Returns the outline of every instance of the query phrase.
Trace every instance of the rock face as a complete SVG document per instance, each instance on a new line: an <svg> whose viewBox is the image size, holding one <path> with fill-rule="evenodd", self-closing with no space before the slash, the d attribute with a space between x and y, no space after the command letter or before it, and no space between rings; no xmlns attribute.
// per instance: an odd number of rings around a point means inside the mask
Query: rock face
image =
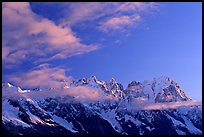
<svg viewBox="0 0 204 137"><path fill-rule="evenodd" d="M43 98L32 98L29 95L35 92L44 92L41 90L30 90L27 92L23 92L28 90L22 90L19 93L19 88L7 83L2 85L2 120L3 134L6 135L102 135L166 135L170 134L177 135L202 135L202 105L194 102L189 98L185 94L180 88L179 85L168 77L163 77L151 80L151 81L138 82L132 81L125 90L121 84L112 79L108 82L99 80L94 76L89 78L84 78L79 80L75 80L64 88L63 86L61 90L69 90L69 87L73 88L81 86L97 89L105 93L100 96L111 96L111 99L103 99L91 101L84 101L78 100L69 94ZM16 94L11 96L10 92Z"/></svg>

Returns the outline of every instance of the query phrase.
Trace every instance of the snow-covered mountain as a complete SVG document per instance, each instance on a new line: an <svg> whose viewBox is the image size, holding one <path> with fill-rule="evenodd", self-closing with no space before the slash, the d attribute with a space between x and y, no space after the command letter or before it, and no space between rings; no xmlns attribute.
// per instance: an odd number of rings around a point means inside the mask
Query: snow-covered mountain
<svg viewBox="0 0 204 137"><path fill-rule="evenodd" d="M34 89L24 90L9 83L2 84L2 114L3 134L24 135L85 135L89 135L93 134L97 135L101 134L108 135L128 135L163 134L177 134L181 135L186 134L202 135L202 107L201 103L195 101L186 96L184 92L176 82L168 77L155 78L152 80L140 82L133 81L124 89L122 85L116 82L113 78L108 82L102 80L98 80L95 76L91 77L78 80L74 80L69 84L65 82L61 88L62 89L45 89L38 88Z"/></svg>
<svg viewBox="0 0 204 137"><path fill-rule="evenodd" d="M187 97L183 91L181 90L179 85L173 80L168 77L164 76L165 77L155 78L150 81L145 80L145 81L141 83L139 82L134 81L130 83L125 91L128 95L134 98L141 97L146 98L150 101L155 102L171 102L182 101L186 101L191 100L191 99Z"/></svg>
<svg viewBox="0 0 204 137"><path fill-rule="evenodd" d="M191 99L187 97L183 91L181 90L179 85L173 80L168 77L164 76L159 78L155 78L152 80L145 80L145 81L141 83L141 82L132 81L124 91L123 85L118 83L112 78L109 83L101 80L96 80L98 79L94 76L90 77L92 78L84 78L77 81L74 81L70 84L73 86L85 86L97 88L101 88L105 93L107 93L111 94L116 97L123 98L126 96L130 99L134 99L140 97L146 99L150 102L167 102L186 101L191 100Z"/></svg>

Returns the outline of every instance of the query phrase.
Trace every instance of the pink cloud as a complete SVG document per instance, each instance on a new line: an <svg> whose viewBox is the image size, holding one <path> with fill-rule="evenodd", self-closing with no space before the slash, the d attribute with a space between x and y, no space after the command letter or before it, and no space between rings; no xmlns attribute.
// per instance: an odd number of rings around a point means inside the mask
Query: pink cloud
<svg viewBox="0 0 204 137"><path fill-rule="evenodd" d="M2 58L3 60L8 56L9 52L9 48L6 47L2 47Z"/></svg>
<svg viewBox="0 0 204 137"><path fill-rule="evenodd" d="M65 73L67 70L57 67L52 68L48 66L50 65L46 63L47 64L42 64L37 67L33 69L28 72L23 73L19 74L14 75L16 76L11 76L7 79L10 79L8 80L17 84L15 85L20 85L26 87L43 87L54 88L58 88L62 87L65 83L65 82L69 83L71 79L71 77L66 76Z"/></svg>
<svg viewBox="0 0 204 137"><path fill-rule="evenodd" d="M7 56L8 58L3 59L6 60L8 62L15 64L16 63L16 59L22 60L26 58L28 56L27 51L23 50L19 50L11 53Z"/></svg>
<svg viewBox="0 0 204 137"><path fill-rule="evenodd" d="M42 33L44 34L43 38L41 42L45 42L48 43L54 47L52 48L56 48L57 49L65 47L65 45L70 45L77 44L79 43L79 39L75 36L74 35L70 28L62 28L58 26L57 26L52 22L46 19L42 19L40 22L36 22L31 25L28 34L30 35L34 34L36 35L40 33Z"/></svg>
<svg viewBox="0 0 204 137"><path fill-rule="evenodd" d="M7 97L31 99L43 99L53 97L59 97L63 98L60 100L64 103L67 103L71 101L77 101L85 103L89 103L97 101L105 101L109 100L114 101L117 99L113 97L113 96L105 94L102 90L94 88L82 86L78 86L80 87L71 87L67 89L62 89L58 90L52 89L54 90L43 90L39 92L32 92L34 91L28 92L17 92L18 88L3 88L2 96ZM69 96L68 98L66 97Z"/></svg>
<svg viewBox="0 0 204 137"><path fill-rule="evenodd" d="M95 89L82 86L78 86L80 87L75 87L69 88L66 94L74 97L75 99L80 100L99 100L101 96L98 92L99 89Z"/></svg>
<svg viewBox="0 0 204 137"><path fill-rule="evenodd" d="M169 108L174 109L181 106L190 106L197 105L201 105L201 102L200 102L193 100L192 101L178 102L163 103L160 103L147 105L142 109L149 110L156 110L167 109L171 109Z"/></svg>
<svg viewBox="0 0 204 137"><path fill-rule="evenodd" d="M117 100L116 98L111 95L106 94L103 90L95 88L87 87L83 86L80 86L76 87L72 87L68 89L67 90L64 95L66 95L73 96L76 100L81 101L98 101L113 100L111 101Z"/></svg>
<svg viewBox="0 0 204 137"><path fill-rule="evenodd" d="M31 13L30 9L29 8L29 3L27 2L7 2L9 3L4 2L3 4L3 8L7 7L8 8L12 10L16 10L17 11L21 13L19 14L22 14L27 15Z"/></svg>
<svg viewBox="0 0 204 137"><path fill-rule="evenodd" d="M8 54L4 54L3 56L7 55L7 58L3 58L5 62L12 63L15 61L20 62L25 59L22 54L22 51L27 51L27 57L31 56L33 53L41 59L45 57L49 53L53 56L58 55L58 58L65 58L77 55L82 54L96 50L98 46L94 45L86 45L80 42L80 38L75 35L69 27L63 28L55 24L55 23L32 12L30 5L27 3L10 2L8 3L3 3L2 15L3 33L2 31L3 37L2 35L3 40L2 44L4 49L6 48ZM19 55L14 58L13 59L12 55ZM23 50L21 51L19 54L19 49ZM55 57L49 59L57 59ZM19 56L21 53L22 56ZM43 47L42 49L42 45L44 45ZM66 55L69 54L69 56Z"/></svg>
<svg viewBox="0 0 204 137"><path fill-rule="evenodd" d="M113 10L115 6L116 6L120 3L114 2L107 2L109 3L103 2L88 2L84 3L85 2L81 3L69 3L67 7L69 8L69 10L65 10L65 13L67 13L67 17L65 19L61 19L61 23L60 21L61 26L71 26L81 22L87 21L91 21L99 19L101 17L111 14L116 11ZM65 4L66 6L66 3Z"/></svg>
<svg viewBox="0 0 204 137"><path fill-rule="evenodd" d="M154 2L126 2L124 3L119 6L118 6L116 10L119 12L138 12L136 13L143 12L148 12L153 9L157 8L158 4Z"/></svg>
<svg viewBox="0 0 204 137"><path fill-rule="evenodd" d="M63 8L65 14L66 12L68 16L64 19L61 19L60 25L57 25L53 22L34 13L31 9L29 3L23 2L10 2L8 3L4 2L2 6L2 43L3 48L8 48L4 55L3 53L3 58L4 62L11 63L19 63L23 60L33 55L37 56L39 60L44 61L49 61L55 59L61 59L94 51L100 48L96 45L91 44L89 45L83 44L77 36L72 31L71 26L81 22L88 21L97 21L96 27L103 31L116 30L123 30L127 27L134 26L140 22L142 18L141 12L148 12L155 7L156 3L130 2L121 3L119 2L112 2L108 3L104 2L72 3L62 3L70 8ZM24 57L24 54L20 56L21 52L26 51L27 53ZM46 57L47 53L50 55L48 59ZM11 55L19 55L15 58ZM20 48L22 51L19 51ZM65 26L67 27L60 27Z"/></svg>
<svg viewBox="0 0 204 137"><path fill-rule="evenodd" d="M100 22L95 26L101 29L100 30L104 31L112 30L119 30L123 29L133 23L139 23L132 20L141 20L143 15L143 13L148 13L152 11L158 7L158 4L154 2L93 2L88 2L86 3L73 3L69 4L69 11L67 11L67 17L64 19L62 19L60 24L63 26L70 26L75 25L79 23L83 23L85 21L93 21L95 20ZM65 12L66 14L66 9ZM134 19L131 18L133 17Z"/></svg>
<svg viewBox="0 0 204 137"><path fill-rule="evenodd" d="M140 22L141 18L139 15L134 15L136 16L127 16L115 17L111 18L104 22L100 28L104 31L108 31L109 29L116 30L120 30L127 26L130 26L134 24L135 23L136 23Z"/></svg>
<svg viewBox="0 0 204 137"><path fill-rule="evenodd" d="M142 2L128 2L123 4L118 7L117 6L117 11L130 11L138 9L142 9L141 8L143 9L144 5Z"/></svg>

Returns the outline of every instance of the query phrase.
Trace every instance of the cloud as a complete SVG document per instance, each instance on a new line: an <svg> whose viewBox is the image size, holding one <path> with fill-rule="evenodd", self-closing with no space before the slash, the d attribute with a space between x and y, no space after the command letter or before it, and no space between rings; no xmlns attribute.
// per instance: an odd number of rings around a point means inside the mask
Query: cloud
<svg viewBox="0 0 204 137"><path fill-rule="evenodd" d="M68 10L64 12L68 14L68 17L66 19L62 19L61 21L61 25L73 25L79 22L90 20L93 20L100 17L103 13L100 11L104 8L104 4L97 2L89 2L87 3L70 3L66 6L69 6L69 10Z"/></svg>
<svg viewBox="0 0 204 137"><path fill-rule="evenodd" d="M157 4L156 3L140 2L127 2L123 3L119 2L99 2L77 3L61 3L65 6L61 6L64 14L68 16L62 18L58 25L52 21L35 13L31 9L30 4L26 2L10 2L8 3L4 2L2 6L2 45L4 49L2 54L3 62L8 63L21 63L22 61L31 57L33 62L44 62L49 61L55 59L59 59L70 58L68 57L79 55L97 50L100 46L91 44L89 45L81 43L80 38L75 35L71 28L72 26L89 21L95 22L95 27L104 32L107 32L112 30L116 30L120 31L126 29L127 27L134 26L140 22L144 16L140 15L144 12L148 12L155 8ZM37 58L39 59L39 61L33 60Z"/></svg>
<svg viewBox="0 0 204 137"><path fill-rule="evenodd" d="M77 86L79 87L71 87L67 89L60 88L62 89L58 90L60 89L53 89L51 90L45 89L39 92L32 91L32 90L29 92L18 92L18 88L16 87L6 87L2 88L2 95L4 98L12 98L10 97L17 98L32 99L36 100L41 99L52 98L56 97L60 97L62 102L65 103L76 101L85 103L89 103L101 101L108 101L106 100L114 101L117 99L112 96L105 93L100 89L82 86Z"/></svg>
<svg viewBox="0 0 204 137"><path fill-rule="evenodd" d="M133 24L138 24L141 19L143 18L143 14L146 13L152 12L153 10L157 9L158 5L157 3L151 2L93 2L89 2L85 3L73 3L67 4L68 10L64 12L67 13L67 17L64 18L66 19L62 19L60 23L63 26L72 26L82 24L87 21L96 21L95 26L100 30L108 32L110 30L117 30L119 31L126 28L126 26L130 26L130 24L135 25Z"/></svg>
<svg viewBox="0 0 204 137"><path fill-rule="evenodd" d="M136 98L133 100L125 107L125 109L132 110L155 110L170 109L174 109L182 106L186 106L201 105L202 102L199 102L195 100L188 101L176 102L170 102L154 103L147 100L149 99L143 98ZM124 109L124 108L120 108L120 109Z"/></svg>
<svg viewBox="0 0 204 137"><path fill-rule="evenodd" d="M114 17L109 19L102 24L103 25L99 27L104 31L113 30L121 30L126 27L129 26L134 25L132 24L140 22L141 18L139 15L134 15L136 16L128 16Z"/></svg>
<svg viewBox="0 0 204 137"><path fill-rule="evenodd" d="M139 12L137 13L142 12L148 12L152 10L153 9L157 8L158 6L158 4L154 2L126 2L124 3L119 6L118 6L116 10L119 12Z"/></svg>
<svg viewBox="0 0 204 137"><path fill-rule="evenodd" d="M6 47L2 47L2 58L3 60L8 56L9 52L9 48Z"/></svg>
<svg viewBox="0 0 204 137"><path fill-rule="evenodd" d="M149 110L154 110L169 109L174 109L181 106L190 106L197 105L201 105L201 102L200 102L193 100L191 101L177 102L164 103L160 103L148 105L147 105L142 109Z"/></svg>
<svg viewBox="0 0 204 137"><path fill-rule="evenodd" d="M68 95L73 97L77 100L84 101L98 101L113 100L114 97L110 95L103 93L105 92L100 89L94 88L92 88L83 86L79 86L77 87L72 87L68 89L67 90L65 95Z"/></svg>
<svg viewBox="0 0 204 137"><path fill-rule="evenodd" d="M117 6L117 11L130 11L139 10L144 8L144 4L141 2L129 2L122 4L118 7Z"/></svg>
<svg viewBox="0 0 204 137"><path fill-rule="evenodd" d="M57 25L53 22L34 13L31 9L29 3L10 2L8 3L3 3L2 8L3 6L2 13L2 29L3 27L2 35L3 41L2 39L3 53L3 58L4 62L11 63L16 63L28 58L34 55L39 58L47 58L48 53L50 59L65 58L72 56L78 55L93 51L98 49L98 45L88 45L81 43L79 38L75 35L69 27L63 28ZM57 57L52 57L57 55Z"/></svg>
<svg viewBox="0 0 204 137"><path fill-rule="evenodd" d="M72 78L65 75L66 70L62 68L56 67L50 67L50 65L46 63L38 66L27 72L21 73L19 74L15 74L15 76L8 76L8 80L17 85L19 85L23 87L30 87L34 88L38 87L51 88L62 88L60 87L64 86L65 82L68 83L70 82Z"/></svg>
<svg viewBox="0 0 204 137"><path fill-rule="evenodd" d="M115 7L119 5L121 3L115 2L85 2L87 3L81 2L76 2L72 3L62 3L64 6L64 12L67 16L60 21L60 25L65 26L72 26L77 25L84 22L89 21L94 21L98 22L100 19L104 17L115 13Z"/></svg>
<svg viewBox="0 0 204 137"><path fill-rule="evenodd" d="M108 31L116 30L120 31L126 29L130 27L134 27L139 24L142 20L144 15L144 13L148 13L151 12L156 9L156 8L158 4L157 4L153 2L126 2L124 3L120 3L114 7L113 8L114 12L115 10L114 14L111 14L107 19L100 23L100 25L99 29L105 32L110 32Z"/></svg>

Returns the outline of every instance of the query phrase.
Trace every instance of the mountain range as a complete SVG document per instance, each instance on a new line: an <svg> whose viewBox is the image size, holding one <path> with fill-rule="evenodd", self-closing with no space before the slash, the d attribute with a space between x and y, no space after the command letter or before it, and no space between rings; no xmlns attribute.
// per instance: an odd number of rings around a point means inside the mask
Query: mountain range
<svg viewBox="0 0 204 137"><path fill-rule="evenodd" d="M73 80L70 82L62 81L61 87L53 88L47 88L37 87L33 89L22 89L9 83L2 83L2 120L3 134L6 135L202 135L202 107L201 103L194 100L187 96L184 91L180 88L179 84L170 78L171 77L164 76L150 80L146 80L142 82L133 81L125 88L113 78L108 82L102 80L98 80L95 75L88 78L84 78L77 80Z"/></svg>

